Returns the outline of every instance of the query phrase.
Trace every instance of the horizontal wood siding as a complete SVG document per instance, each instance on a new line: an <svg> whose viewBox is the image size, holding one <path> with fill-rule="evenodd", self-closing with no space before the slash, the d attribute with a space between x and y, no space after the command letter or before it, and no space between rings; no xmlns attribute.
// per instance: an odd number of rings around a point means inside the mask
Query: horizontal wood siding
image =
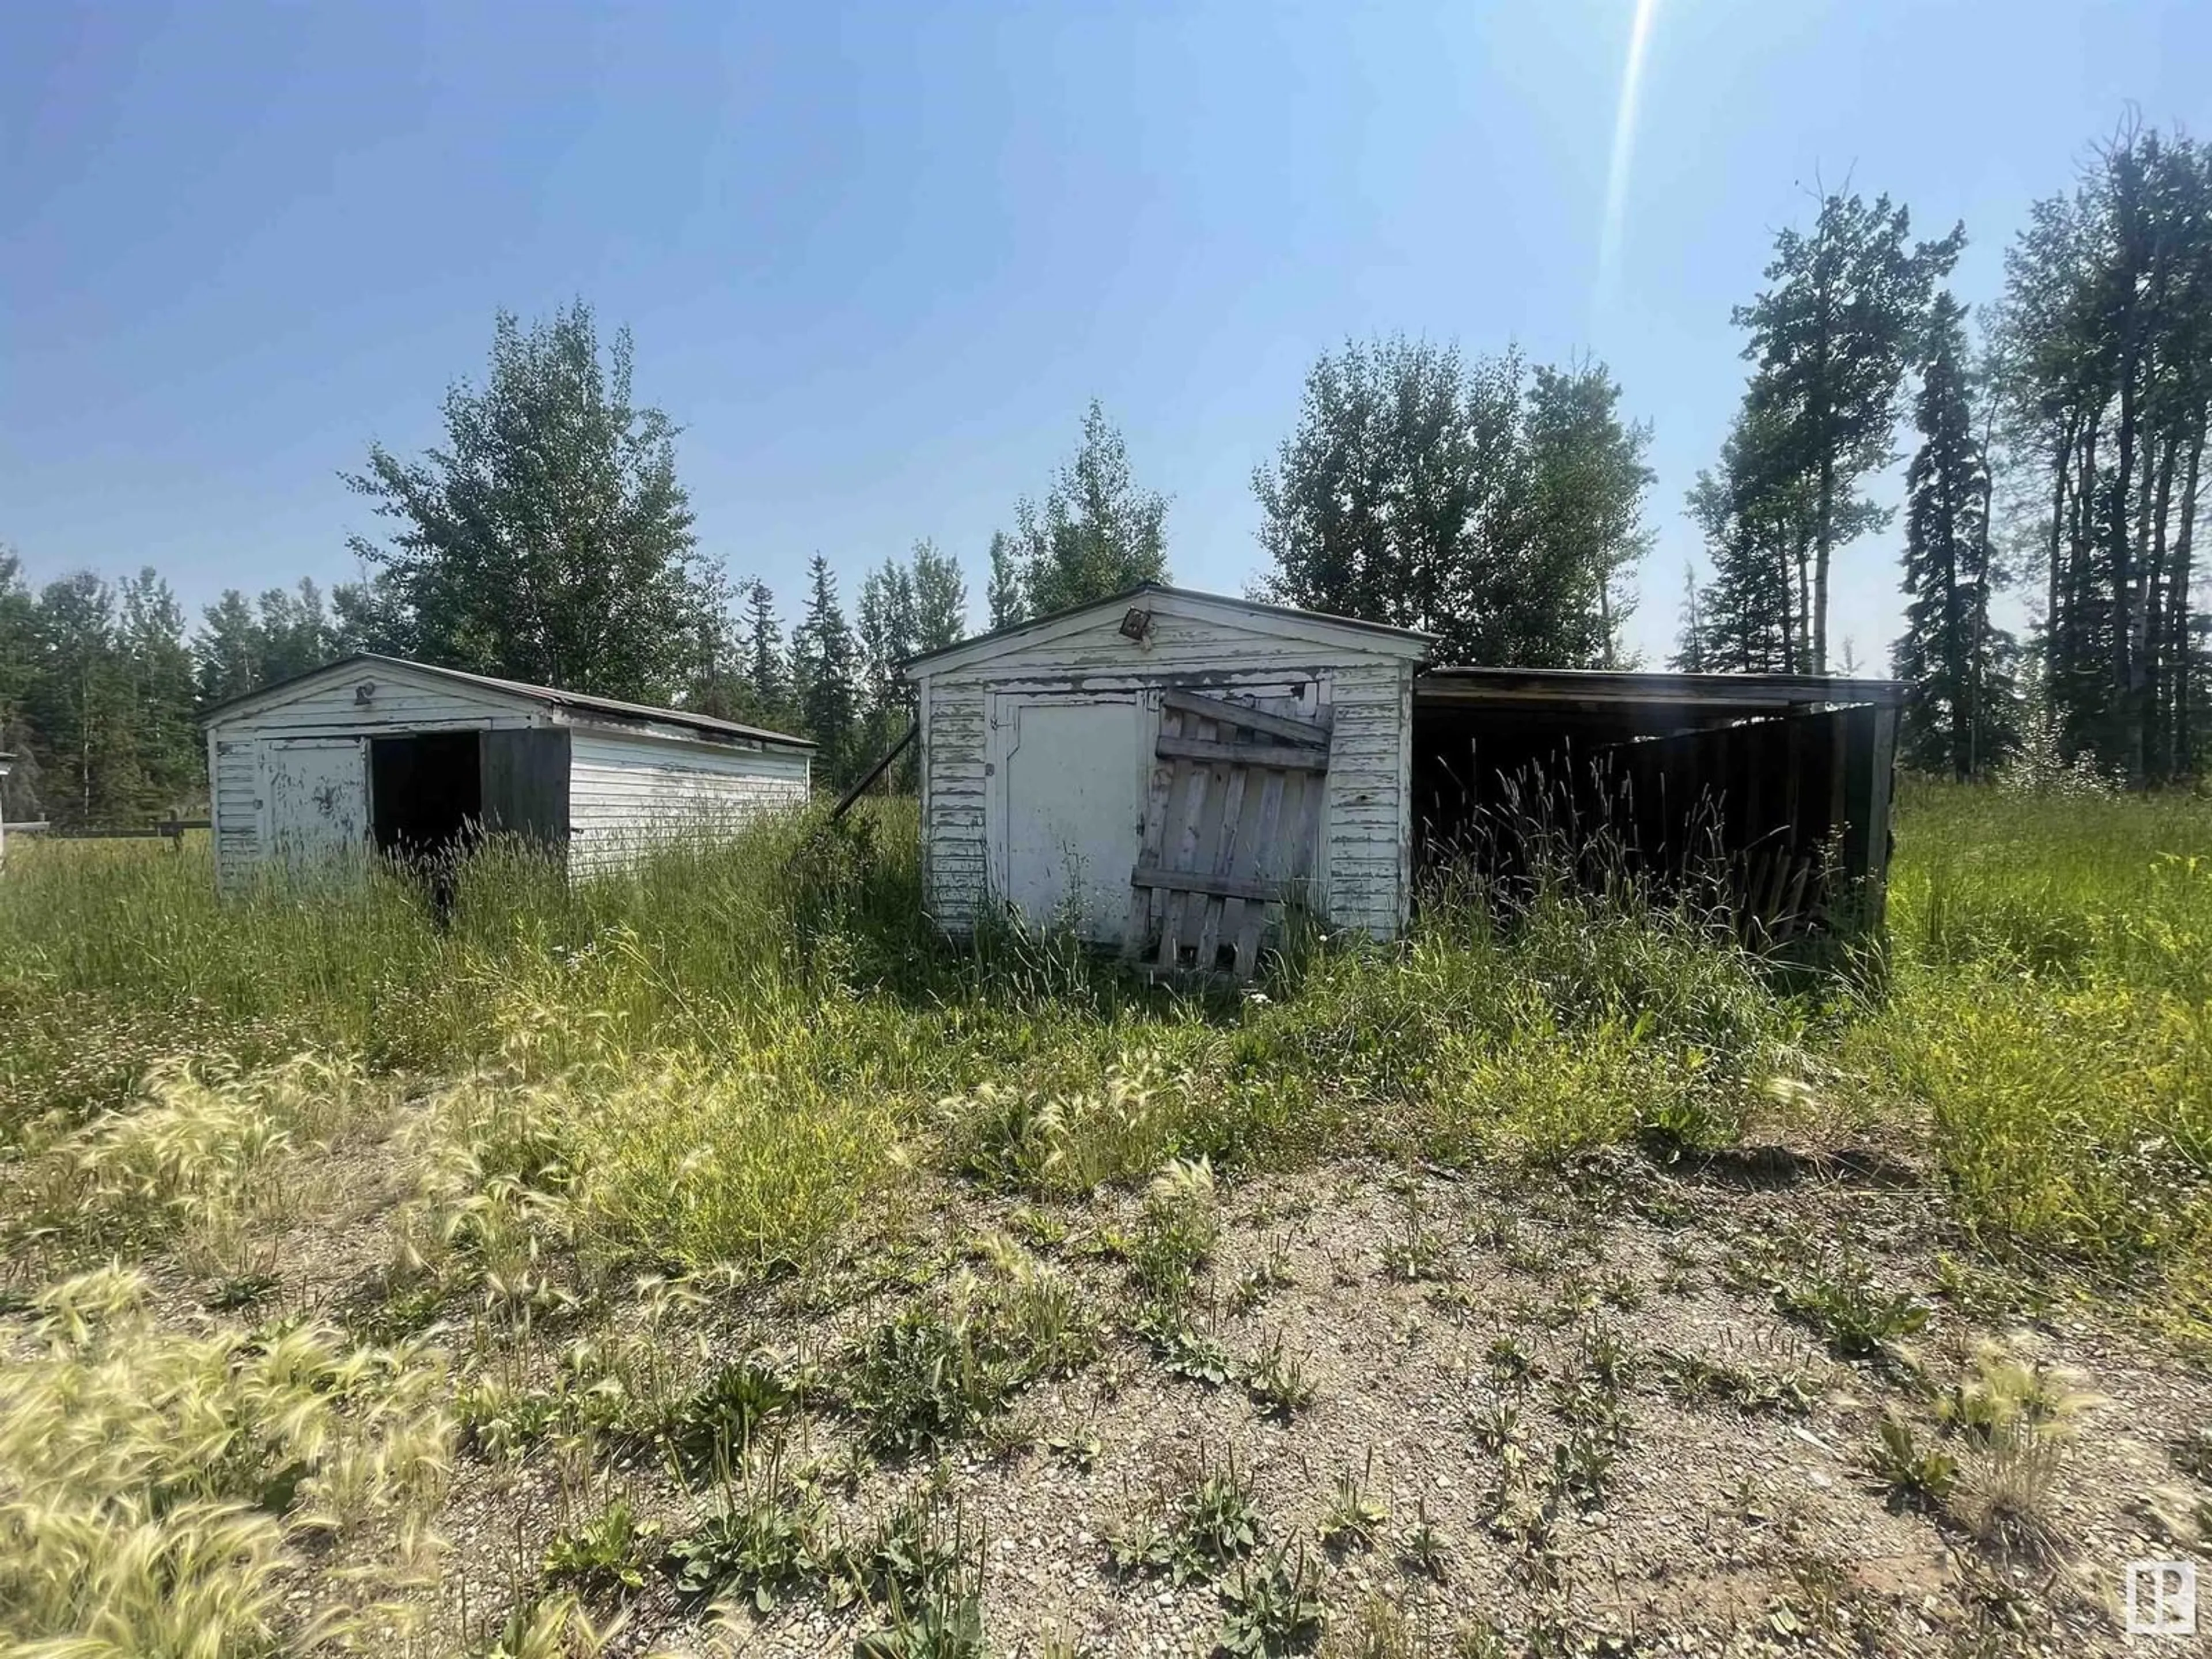
<svg viewBox="0 0 2212 1659"><path fill-rule="evenodd" d="M924 664L924 891L932 916L956 933L971 928L990 904L987 858L987 710L990 694L1097 694L1180 688L1206 692L1275 696L1298 684L1316 687L1334 719L1317 872L1331 921L1389 939L1402 927L1410 804L1405 769L1411 750L1407 703L1413 665L1403 653L1384 648L1365 653L1343 642L1244 629L1216 618L1158 613L1142 647L1118 634L1118 612L1080 630L933 672Z"/></svg>
<svg viewBox="0 0 2212 1659"><path fill-rule="evenodd" d="M570 868L577 872L619 867L656 845L685 835L725 833L760 813L803 805L809 790L809 757L800 754L730 749L707 744L662 742L613 730L572 726L569 791Z"/></svg>
<svg viewBox="0 0 2212 1659"><path fill-rule="evenodd" d="M210 820L218 890L234 891L247 880L251 868L260 854L257 746L250 741L210 739Z"/></svg>
<svg viewBox="0 0 2212 1659"><path fill-rule="evenodd" d="M526 703L438 684L428 677L411 677L380 665L362 665L356 672L303 690L294 697L216 720L209 728L212 832L218 890L233 892L246 884L267 850L260 844L259 751L264 743L298 738L386 736L425 731L522 727L550 723L547 714ZM368 702L359 701L359 688L372 686Z"/></svg>
<svg viewBox="0 0 2212 1659"><path fill-rule="evenodd" d="M983 685L971 681L942 684L933 681L929 686L927 756L928 788L922 811L927 906L932 916L951 931L963 932L973 927L988 904L985 810L986 701Z"/></svg>

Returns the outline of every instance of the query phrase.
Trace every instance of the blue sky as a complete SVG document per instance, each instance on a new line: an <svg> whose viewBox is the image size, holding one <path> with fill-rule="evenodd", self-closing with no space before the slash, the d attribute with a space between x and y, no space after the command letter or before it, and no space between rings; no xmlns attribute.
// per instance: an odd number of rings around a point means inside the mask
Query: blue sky
<svg viewBox="0 0 2212 1659"><path fill-rule="evenodd" d="M443 387L481 369L496 307L539 315L579 294L636 336L638 391L684 425L679 459L707 550L794 602L805 559L820 550L847 578L927 535L963 557L979 614L983 548L1019 493L1040 489L1094 394L1126 431L1139 479L1168 493L1170 566L1186 584L1237 591L1261 565L1249 475L1292 423L1305 368L1345 337L1401 329L1550 361L1594 351L1625 385L1626 410L1655 426L1654 553L1631 643L1663 655L1693 537L1681 495L1717 451L1746 373L1729 309L1756 289L1773 229L1803 216L1814 173L1905 199L1926 234L1966 221L1961 297L1988 299L2028 201L2056 191L2131 102L2148 122L2212 126L2212 5L1894 0L1658 0L1607 281L1598 270L1633 0L1519 0L1510 5L775 4L153 6L121 1L0 9L0 528L33 578L156 565L194 611L223 588L354 575L343 539L377 523L337 480L375 439L405 452L434 442ZM1896 626L1893 532L1844 556L1832 632L1877 665Z"/></svg>

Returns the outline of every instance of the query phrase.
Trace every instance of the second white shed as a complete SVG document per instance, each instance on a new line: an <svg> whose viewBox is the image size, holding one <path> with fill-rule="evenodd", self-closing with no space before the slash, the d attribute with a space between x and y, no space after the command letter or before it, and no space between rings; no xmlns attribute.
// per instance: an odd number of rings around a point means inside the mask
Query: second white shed
<svg viewBox="0 0 2212 1659"><path fill-rule="evenodd" d="M234 891L265 867L300 872L340 865L368 853L438 853L481 830L525 836L563 855L572 873L615 866L673 836L731 827L759 812L805 803L814 744L807 739L678 710L657 708L364 653L219 705L205 716L217 885Z"/></svg>
<svg viewBox="0 0 2212 1659"><path fill-rule="evenodd" d="M1157 585L1150 586L952 646L903 665L917 689L925 903L949 932L967 933L1000 903L1036 925L1071 927L1079 936L1170 967L1231 968L1248 975L1261 944L1294 901L1337 926L1391 939L1405 927L1411 899L1413 678L1428 656L1428 638L1403 629Z"/></svg>

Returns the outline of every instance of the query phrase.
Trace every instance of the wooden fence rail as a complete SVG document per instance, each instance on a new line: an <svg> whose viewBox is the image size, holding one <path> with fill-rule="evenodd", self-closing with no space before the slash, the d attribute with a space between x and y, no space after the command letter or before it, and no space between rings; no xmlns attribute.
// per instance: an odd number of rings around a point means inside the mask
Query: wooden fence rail
<svg viewBox="0 0 2212 1659"><path fill-rule="evenodd" d="M46 820L7 823L0 828L7 834L38 834L54 840L70 839L84 840L167 838L179 847L186 832L211 829L211 821L206 818L186 819L167 817L144 828L103 827L91 826L59 828Z"/></svg>

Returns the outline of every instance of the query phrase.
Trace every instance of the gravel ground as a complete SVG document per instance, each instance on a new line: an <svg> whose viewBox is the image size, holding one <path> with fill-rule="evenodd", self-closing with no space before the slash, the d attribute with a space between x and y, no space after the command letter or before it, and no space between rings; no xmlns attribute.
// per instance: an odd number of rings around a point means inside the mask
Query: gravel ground
<svg viewBox="0 0 2212 1659"><path fill-rule="evenodd" d="M714 1294L691 1321L655 1337L670 1364L696 1371L754 1351L830 1368L860 1332L979 1267L975 1239L1010 1231L1073 1278L1105 1336L1098 1358L1020 1394L1003 1421L929 1459L869 1460L825 1386L782 1430L786 1465L807 1470L848 1539L927 1486L977 1550L988 1650L1000 1655L1210 1654L1223 1625L1223 1581L1118 1572L1107 1541L1156 1493L1232 1468L1258 1516L1259 1544L1304 1557L1328 1616L1322 1653L2123 1654L2119 1577L2127 1560L2206 1552L2189 1516L2212 1491L2177 1468L2174 1447L2212 1419L2212 1376L2087 1297L1942 1272L1941 1218L1917 1171L1888 1160L1766 1154L1666 1170L1612 1156L1565 1176L1452 1175L1349 1164L1221 1187L1222 1236L1190 1301L1193 1319L1243 1370L1277 1347L1300 1365L1311 1403L1277 1415L1242 1383L1176 1376L1130 1325L1129 1271L1109 1245L1135 1227L1137 1195L1032 1206L922 1178L825 1277ZM1887 1411L1972 1463L1938 1410L1978 1340L2000 1335L2098 1399L2083 1414L2037 1512L2045 1542L2032 1553L1990 1549L1950 1508L1898 1503L1866 1467ZM464 1452L441 1526L452 1542L441 1622L477 1635L538 1589L545 1548L564 1522L622 1497L671 1539L713 1508L712 1480L680 1483L649 1447L552 1437L510 1459ZM765 1612L702 1610L650 1568L641 1589L592 1602L620 1626L612 1650L779 1656L845 1653L877 1618L801 1589ZM272 1304L365 1317L386 1261L398 1177L387 1161L355 1151L353 1176L282 1250ZM1814 1325L1781 1312L1771 1283L1829 1269L1846 1243L1880 1291L1913 1297L1927 1322L1884 1353L1844 1358ZM1547 1474L1595 1392L1612 1415L1601 1438L1614 1453L1597 1490L1557 1504L1548 1532L1534 1527ZM640 1315L622 1289L596 1313L549 1318L502 1374L544 1380L578 1338L637 1334ZM1388 1513L1367 1546L1325 1547L1321 1531L1342 1477ZM1770 1388L1749 1406L1689 1390L1679 1356L1703 1357ZM447 1334L459 1382L489 1367L461 1321ZM1601 1387L1592 1354L1607 1343L1617 1382ZM1408 1535L1425 1520L1431 1550L1417 1561ZM1518 1414L1514 1435L1485 1434L1507 1407Z"/></svg>

